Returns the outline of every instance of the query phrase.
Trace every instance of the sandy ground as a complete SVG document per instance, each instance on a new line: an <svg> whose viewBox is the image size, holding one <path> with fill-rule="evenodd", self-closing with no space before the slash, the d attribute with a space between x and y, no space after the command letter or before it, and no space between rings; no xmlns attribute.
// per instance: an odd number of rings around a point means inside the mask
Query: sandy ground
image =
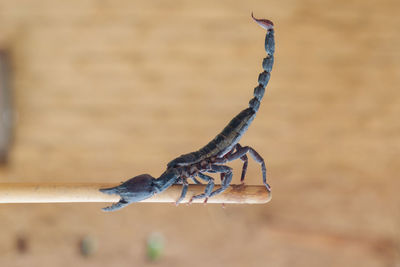
<svg viewBox="0 0 400 267"><path fill-rule="evenodd" d="M241 143L253 146L266 160L274 197L269 204L256 206L180 205L136 204L113 214L101 212L102 204L17 204L0 206L0 266L333 266L400 266L400 164L399 116L400 112L400 5L398 1L157 1L20 1L0 0L0 47L10 50L13 58L16 120L15 136L8 163L0 167L0 182L79 182L118 182L142 173L160 174L170 159L201 147L217 134L234 115L247 106L265 55L263 48L264 32L250 20L250 13L273 20L276 26L276 61L268 89L257 117ZM165 245L162 255L155 263L146 258L146 240L154 232L163 235ZM261 184L260 168L251 160L247 180L249 184ZM84 258L78 250L81 238L89 238L94 245L93 254ZM235 184L239 181L240 162L234 162Z"/></svg>

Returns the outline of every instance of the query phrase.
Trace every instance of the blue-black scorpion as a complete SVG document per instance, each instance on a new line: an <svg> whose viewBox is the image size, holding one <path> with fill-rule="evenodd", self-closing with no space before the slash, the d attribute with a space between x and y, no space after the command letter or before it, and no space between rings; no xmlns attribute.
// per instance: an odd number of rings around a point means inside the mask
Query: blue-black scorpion
<svg viewBox="0 0 400 267"><path fill-rule="evenodd" d="M118 194L121 198L119 202L115 203L111 206L102 209L105 211L113 211L124 207L131 203L140 201L151 197L155 194L162 192L174 184L181 183L183 188L180 198L176 201L177 204L185 198L189 185L187 180L192 179L195 183L199 183L196 177L208 183L204 193L192 197L192 200L204 198L206 203L208 198L220 193L227 189L231 182L232 178L232 168L223 164L240 158L243 162L241 181L243 183L247 169L248 161L247 152L251 155L257 163L261 164L263 182L269 192L271 187L267 184L266 176L267 172L264 160L254 149L248 146L241 146L238 142L249 126L255 117L259 107L269 80L274 61L275 42L274 37L274 28L273 24L270 20L262 19L257 19L252 15L252 19L267 31L265 41L265 49L268 55L263 59L262 66L264 71L258 75L258 85L254 90L254 96L249 102L249 107L240 112L237 116L233 118L225 128L211 141L205 146L197 151L182 155L176 158L167 164L167 169L159 178L155 178L148 174L143 174L135 177L114 188L100 189L101 192L108 194ZM204 173L220 173L221 179L221 187L213 191L214 185L214 179Z"/></svg>

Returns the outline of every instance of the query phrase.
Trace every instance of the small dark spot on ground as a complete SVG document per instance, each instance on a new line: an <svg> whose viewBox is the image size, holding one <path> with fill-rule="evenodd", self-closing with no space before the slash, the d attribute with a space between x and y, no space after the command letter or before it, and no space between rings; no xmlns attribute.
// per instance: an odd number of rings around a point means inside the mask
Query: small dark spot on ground
<svg viewBox="0 0 400 267"><path fill-rule="evenodd" d="M27 237L24 235L20 235L16 237L16 248L18 252L18 253L23 254L27 253L29 248L28 241Z"/></svg>

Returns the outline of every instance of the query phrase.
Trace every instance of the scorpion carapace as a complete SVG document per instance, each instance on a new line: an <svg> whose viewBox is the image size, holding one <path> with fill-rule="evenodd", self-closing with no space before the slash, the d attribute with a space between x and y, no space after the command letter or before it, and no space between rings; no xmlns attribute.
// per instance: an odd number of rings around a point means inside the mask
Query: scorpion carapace
<svg viewBox="0 0 400 267"><path fill-rule="evenodd" d="M254 90L254 96L249 102L249 107L240 112L237 116L233 118L225 128L211 141L205 146L197 151L182 155L176 158L167 164L167 169L159 178L155 178L148 174L139 175L113 188L100 189L101 192L108 194L117 194L121 197L120 201L108 207L102 209L106 211L113 211L121 208L131 203L143 200L163 191L174 184L182 184L182 194L176 202L178 204L185 198L189 184L187 179L190 179L197 183L199 178L207 183L204 193L193 196L191 200L204 198L206 203L209 197L212 197L224 191L230 185L232 178L232 168L225 165L225 163L238 159L243 160L243 165L241 177L241 181L243 184L247 169L248 161L247 152L251 155L255 161L261 165L263 182L269 192L271 187L267 184L266 176L267 172L264 160L254 149L248 146L242 146L238 143L240 139L246 131L255 117L259 107L269 80L274 61L274 53L275 47L273 23L265 19L256 19L252 13L252 18L262 27L267 30L265 41L265 49L268 55L263 59L262 66L264 71L258 75L258 84ZM214 179L204 173L220 173L221 181L221 187L213 191L214 185Z"/></svg>

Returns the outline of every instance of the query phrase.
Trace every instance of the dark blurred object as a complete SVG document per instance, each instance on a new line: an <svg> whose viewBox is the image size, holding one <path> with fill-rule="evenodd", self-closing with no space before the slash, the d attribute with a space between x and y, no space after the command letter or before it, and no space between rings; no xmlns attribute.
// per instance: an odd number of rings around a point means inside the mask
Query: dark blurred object
<svg viewBox="0 0 400 267"><path fill-rule="evenodd" d="M97 248L96 241L93 237L89 236L84 236L79 242L79 244L80 254L85 257L89 257L93 255L95 252Z"/></svg>
<svg viewBox="0 0 400 267"><path fill-rule="evenodd" d="M28 250L28 241L26 236L25 235L21 235L16 238L16 248L19 253L23 254L27 252Z"/></svg>
<svg viewBox="0 0 400 267"><path fill-rule="evenodd" d="M11 88L11 84L10 80L11 72L9 56L5 51L0 50L0 163L3 163L7 161L7 156L11 141L12 131L12 111Z"/></svg>

